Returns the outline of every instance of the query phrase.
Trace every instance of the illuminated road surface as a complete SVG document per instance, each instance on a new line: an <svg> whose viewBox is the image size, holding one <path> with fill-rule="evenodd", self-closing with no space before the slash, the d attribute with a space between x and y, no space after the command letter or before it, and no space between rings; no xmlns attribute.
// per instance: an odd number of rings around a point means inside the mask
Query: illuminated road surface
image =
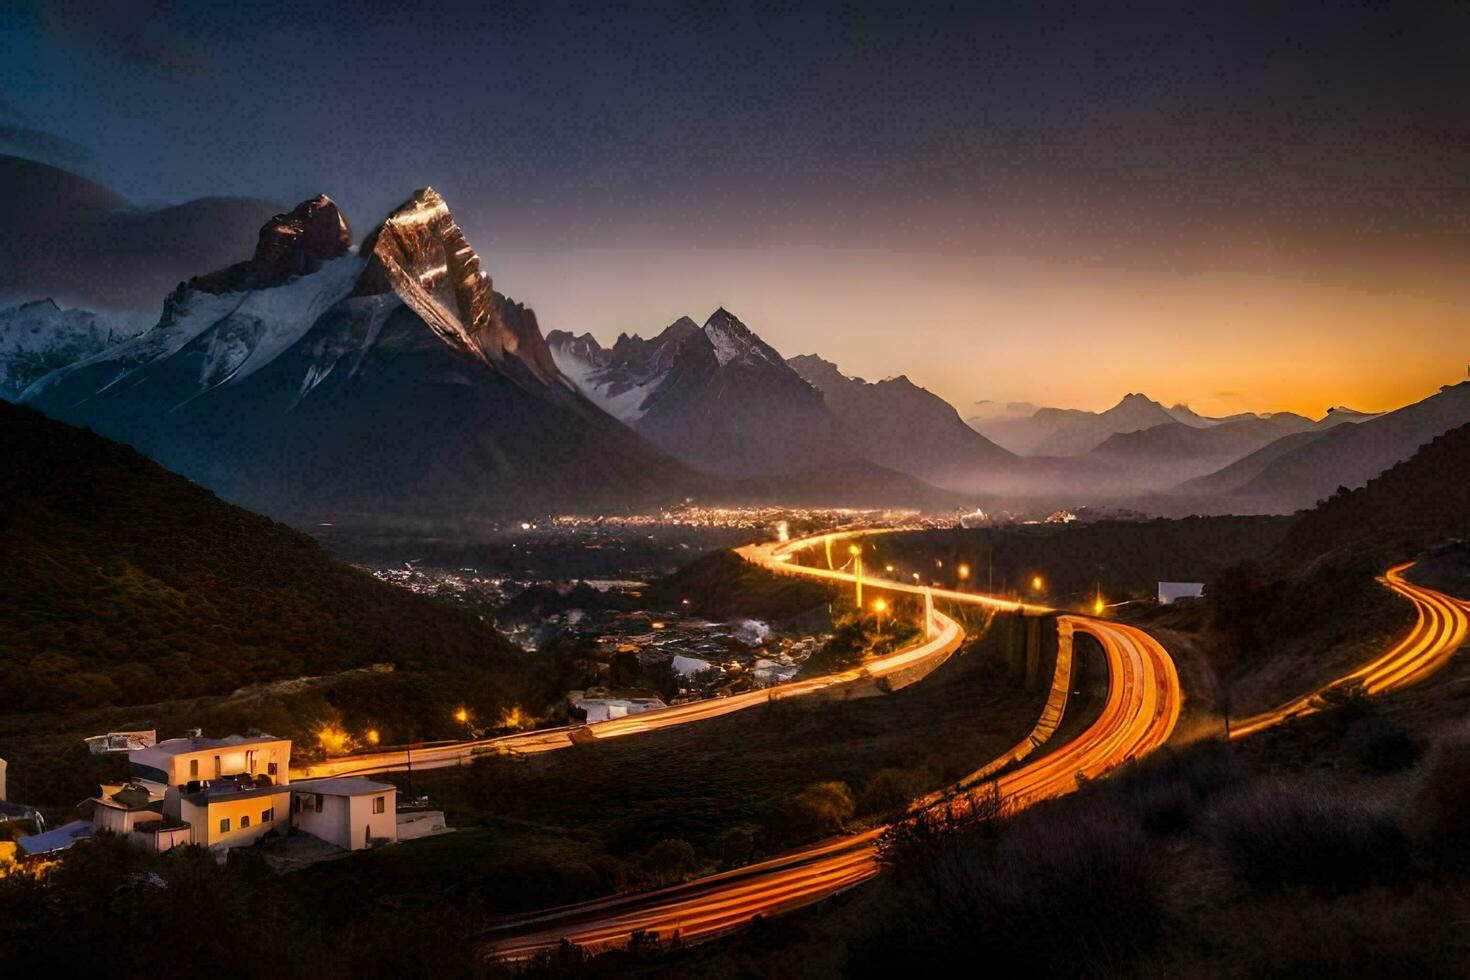
<svg viewBox="0 0 1470 980"><path fill-rule="evenodd" d="M464 765L478 756L500 752L528 755L568 748L574 744L643 733L703 721L773 701L824 693L836 693L841 687L868 680L887 681L902 687L904 676L934 669L960 646L965 636L958 622L935 611L933 635L915 646L871 660L860 668L792 682L732 696L702 700L584 726L554 728L495 738L438 744L338 757L303 767L293 773L293 778L376 774L412 769L416 771Z"/></svg>
<svg viewBox="0 0 1470 980"><path fill-rule="evenodd" d="M876 847L883 828L830 840L769 861L654 892L619 896L503 920L486 934L485 953L504 959L524 958L565 940L595 950L623 945L635 930L657 932L666 939L677 932L685 942L708 938L748 924L754 917L778 914L818 901L869 879L881 871ZM1075 616L1061 616L1058 627L1063 633L1086 632L1101 642L1111 681L1106 701L1096 720L1067 745L994 781L1007 807L1018 808L1075 790L1078 778L1095 779L1131 758L1143 756L1166 742L1178 719L1182 696L1173 661L1159 643L1137 628ZM792 565L788 555L822 538L741 549L743 557L779 571L851 583L856 577L850 573ZM1018 602L948 590L941 594L950 601L1015 611ZM864 582L873 589L922 592L923 588L867 577ZM966 797L960 795L953 803L963 807Z"/></svg>
<svg viewBox="0 0 1470 980"><path fill-rule="evenodd" d="M1360 688L1370 695L1396 690L1419 681L1441 668L1465 639L1470 625L1470 603L1409 583L1402 575L1413 563L1405 563L1389 570L1382 579L1386 585L1415 604L1419 619L1408 635L1382 655L1350 674L1272 710L1245 719L1231 726L1231 739L1244 737L1289 719L1321 710L1325 705L1324 695L1331 691Z"/></svg>

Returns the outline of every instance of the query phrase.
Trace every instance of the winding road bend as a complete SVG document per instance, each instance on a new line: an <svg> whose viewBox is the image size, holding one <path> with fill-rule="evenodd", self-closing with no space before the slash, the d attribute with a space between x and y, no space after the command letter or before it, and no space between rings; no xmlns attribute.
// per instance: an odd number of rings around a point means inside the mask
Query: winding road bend
<svg viewBox="0 0 1470 980"><path fill-rule="evenodd" d="M1421 680L1440 669L1464 641L1470 628L1470 603L1414 584L1406 580L1403 573L1412 566L1412 562L1390 568L1381 579L1387 587L1415 603L1418 619L1408 635L1384 653L1351 673L1274 709L1244 719L1231 726L1231 740L1245 737L1290 719L1323 710L1330 692L1357 688L1374 695L1396 690Z"/></svg>
<svg viewBox="0 0 1470 980"><path fill-rule="evenodd" d="M821 900L874 877L881 869L877 845L884 827L855 835L832 839L761 863L651 892L620 896L504 919L481 936L484 954L504 959L523 959L566 940L593 950L623 945L635 931L656 932L665 938L677 933L685 941L706 939L745 925L756 917L778 914ZM1079 776L1089 780L1161 746L1173 732L1183 700L1175 666L1163 646L1139 629L1106 621L1065 614L1059 618L1059 632L1067 649L1075 632L1092 634L1102 646L1110 680L1107 698L1097 718L1082 733L1057 750L994 780L1005 805L1016 808L1075 790ZM752 546L739 551L744 558L779 572L852 583L855 573L793 564L790 556L831 536L821 535L799 541ZM934 589L935 598L997 610L1045 612L1046 608L974 593ZM865 585L878 591L925 592L923 587L877 578L865 578ZM1026 753L1020 745L1000 761ZM1049 695L1048 709L1062 709Z"/></svg>
<svg viewBox="0 0 1470 980"><path fill-rule="evenodd" d="M778 700L821 694L839 695L843 689L867 681L880 681L892 688L901 687L936 668L963 644L964 632L957 622L936 610L926 638L912 647L870 660L860 668L790 682L737 695L702 700L588 725L559 727L493 738L386 749L377 752L340 756L300 767L291 776L298 779L434 769L468 764L477 756L498 752L528 755L568 748L575 744L639 734L702 721Z"/></svg>

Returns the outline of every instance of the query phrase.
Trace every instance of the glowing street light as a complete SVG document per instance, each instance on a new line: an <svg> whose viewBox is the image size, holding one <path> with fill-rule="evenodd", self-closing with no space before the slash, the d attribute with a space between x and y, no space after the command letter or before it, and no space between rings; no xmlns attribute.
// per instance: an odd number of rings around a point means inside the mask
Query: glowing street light
<svg viewBox="0 0 1470 980"><path fill-rule="evenodd" d="M896 570L892 564L886 564L885 569L886 573L891 574Z"/></svg>
<svg viewBox="0 0 1470 980"><path fill-rule="evenodd" d="M968 579L970 572L969 564L962 563L957 566L957 573L959 580L963 581Z"/></svg>
<svg viewBox="0 0 1470 980"><path fill-rule="evenodd" d="M878 598L873 601L872 607L875 612L880 618L887 608L887 602L882 598Z"/></svg>
<svg viewBox="0 0 1470 980"><path fill-rule="evenodd" d="M466 708L462 706L457 708L453 714L454 719L461 724L467 724L469 719L469 714Z"/></svg>
<svg viewBox="0 0 1470 980"><path fill-rule="evenodd" d="M1033 591L1040 592L1043 587L1043 580L1039 575L1032 578L1031 585Z"/></svg>
<svg viewBox="0 0 1470 980"><path fill-rule="evenodd" d="M856 556L860 554L861 550L860 546L856 544L849 545L848 553L852 556Z"/></svg>
<svg viewBox="0 0 1470 980"><path fill-rule="evenodd" d="M1093 611L1095 615L1101 615L1106 607L1102 597L1100 595L1095 598L1093 605Z"/></svg>
<svg viewBox="0 0 1470 980"><path fill-rule="evenodd" d="M375 729L369 729L365 734L365 739L368 744L373 745L379 744L380 738L378 730L374 728Z"/></svg>

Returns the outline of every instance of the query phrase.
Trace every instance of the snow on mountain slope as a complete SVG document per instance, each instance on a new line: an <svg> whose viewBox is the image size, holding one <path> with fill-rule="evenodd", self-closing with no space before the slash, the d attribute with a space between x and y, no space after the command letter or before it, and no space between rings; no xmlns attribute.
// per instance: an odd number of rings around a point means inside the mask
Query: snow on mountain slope
<svg viewBox="0 0 1470 980"><path fill-rule="evenodd" d="M135 319L123 315L105 316L82 309L63 310L50 298L0 310L0 397L15 399L34 381L57 369L110 349L136 335L141 328Z"/></svg>

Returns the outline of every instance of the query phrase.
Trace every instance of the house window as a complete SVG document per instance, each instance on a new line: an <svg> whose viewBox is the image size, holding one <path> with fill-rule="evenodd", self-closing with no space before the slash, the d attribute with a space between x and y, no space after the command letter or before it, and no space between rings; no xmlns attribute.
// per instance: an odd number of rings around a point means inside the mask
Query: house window
<svg viewBox="0 0 1470 980"><path fill-rule="evenodd" d="M273 777L278 774L278 764L275 762L269 762L267 766L267 774Z"/></svg>
<svg viewBox="0 0 1470 980"><path fill-rule="evenodd" d="M222 771L221 757L217 755L213 757L214 767L214 777L217 778L221 777Z"/></svg>
<svg viewBox="0 0 1470 980"><path fill-rule="evenodd" d="M291 802L291 809L293 813L299 813L302 809L302 796L293 794Z"/></svg>
<svg viewBox="0 0 1470 980"><path fill-rule="evenodd" d="M230 818L221 818L219 822L219 832L222 834L231 832L231 822Z"/></svg>
<svg viewBox="0 0 1470 980"><path fill-rule="evenodd" d="M383 814L385 811L385 796L378 796L373 799L372 813L377 814Z"/></svg>
<svg viewBox="0 0 1470 980"><path fill-rule="evenodd" d="M250 824L250 819L249 815L242 815L241 820L241 829L245 829L249 828Z"/></svg>
<svg viewBox="0 0 1470 980"><path fill-rule="evenodd" d="M192 780L197 780L199 776L199 759L189 759L189 778Z"/></svg>
<svg viewBox="0 0 1470 980"><path fill-rule="evenodd" d="M272 822L274 818L274 812L273 807L267 809L262 812L260 820L261 824L268 824Z"/></svg>
<svg viewBox="0 0 1470 980"><path fill-rule="evenodd" d="M315 812L320 813L323 809L324 796L321 794L315 794L314 801Z"/></svg>

